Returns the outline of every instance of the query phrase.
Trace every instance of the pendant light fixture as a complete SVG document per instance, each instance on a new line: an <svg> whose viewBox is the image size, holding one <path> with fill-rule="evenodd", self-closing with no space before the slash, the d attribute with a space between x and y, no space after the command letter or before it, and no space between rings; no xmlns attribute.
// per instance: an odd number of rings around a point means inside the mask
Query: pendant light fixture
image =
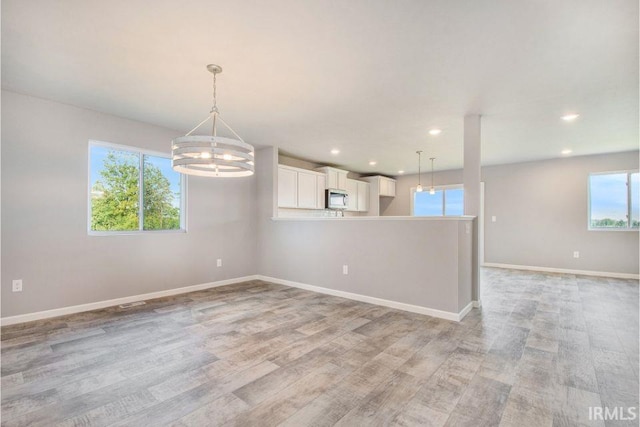
<svg viewBox="0 0 640 427"><path fill-rule="evenodd" d="M430 195L434 195L435 194L434 181L434 162L435 158L433 156L431 159L430 157L431 163L431 186L429 192Z"/></svg>
<svg viewBox="0 0 640 427"><path fill-rule="evenodd" d="M220 117L216 97L216 75L222 72L222 68L217 65L211 64L207 66L207 70L213 74L213 103L209 116L184 136L176 138L172 141L172 165L174 170L184 174L208 177L238 177L254 175L254 147L244 142L240 136ZM212 121L212 135L192 135L195 131L210 120ZM226 127L236 139L217 136L217 126L218 122Z"/></svg>
<svg viewBox="0 0 640 427"><path fill-rule="evenodd" d="M419 160L418 164L419 162L418 179L418 184L416 188L416 192L422 192L423 190L423 188L421 184L421 155L422 151L420 150L416 151L417 155L418 153Z"/></svg>

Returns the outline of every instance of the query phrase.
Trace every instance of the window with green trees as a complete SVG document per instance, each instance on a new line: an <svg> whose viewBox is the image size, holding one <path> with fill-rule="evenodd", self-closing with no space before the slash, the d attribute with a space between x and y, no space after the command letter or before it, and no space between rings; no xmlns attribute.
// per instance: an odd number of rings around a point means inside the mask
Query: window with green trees
<svg viewBox="0 0 640 427"><path fill-rule="evenodd" d="M184 230L183 214L184 210L183 196L184 176L172 170L170 158L130 147L99 143L91 141L89 145L89 170L90 190L89 213L89 230L93 233L107 233L170 230Z"/></svg>
<svg viewBox="0 0 640 427"><path fill-rule="evenodd" d="M637 171L625 171L609 173L597 173L589 175L589 229L638 229L640 225L639 208L639 175Z"/></svg>

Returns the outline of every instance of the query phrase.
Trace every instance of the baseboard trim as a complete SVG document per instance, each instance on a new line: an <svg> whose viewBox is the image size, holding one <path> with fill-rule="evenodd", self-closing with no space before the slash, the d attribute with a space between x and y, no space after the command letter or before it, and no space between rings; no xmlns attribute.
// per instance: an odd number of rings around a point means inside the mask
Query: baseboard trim
<svg viewBox="0 0 640 427"><path fill-rule="evenodd" d="M457 321L461 321L474 307L474 302L472 301L459 312L461 313L458 313L458 317Z"/></svg>
<svg viewBox="0 0 640 427"><path fill-rule="evenodd" d="M523 270L545 272L570 274L590 276L615 278L630 279L640 279L640 275L638 274L625 273L605 272L585 270L580 270L556 268L532 266L515 265L498 263L484 263L483 267L490 267L508 269Z"/></svg>
<svg viewBox="0 0 640 427"><path fill-rule="evenodd" d="M479 308L483 305L482 304L481 300L476 300L478 301L472 301L473 307L475 308Z"/></svg>
<svg viewBox="0 0 640 427"><path fill-rule="evenodd" d="M125 297L66 307L14 316L4 317L0 319L0 325L5 326L56 317L71 314L105 308L127 303L147 300L197 291L257 279L257 275L251 275L242 277L223 280L190 286Z"/></svg>
<svg viewBox="0 0 640 427"><path fill-rule="evenodd" d="M0 325L5 326L45 319L116 306L122 304L176 295L253 280L260 280L320 293L392 308L415 313L427 315L453 321L459 322L469 313L472 308L480 306L478 301L472 301L458 313L445 311L358 294L342 291L261 275L246 276L201 284L148 293L78 305L71 306L14 316L0 318Z"/></svg>
<svg viewBox="0 0 640 427"><path fill-rule="evenodd" d="M474 303L469 303L463 310L458 313L439 310L421 306L414 305L353 293L292 281L261 275L256 276L260 280L315 292L344 298L348 299L372 304L430 316L458 322L462 320L467 313L472 309Z"/></svg>

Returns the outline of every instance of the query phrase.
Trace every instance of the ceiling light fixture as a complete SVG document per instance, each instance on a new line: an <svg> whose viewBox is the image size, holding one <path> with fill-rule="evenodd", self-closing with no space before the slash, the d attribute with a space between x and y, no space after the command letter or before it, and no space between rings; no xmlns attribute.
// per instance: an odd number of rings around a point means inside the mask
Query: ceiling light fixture
<svg viewBox="0 0 640 427"><path fill-rule="evenodd" d="M378 163L375 161L370 161L369 164L370 166L374 166Z"/></svg>
<svg viewBox="0 0 640 427"><path fill-rule="evenodd" d="M209 177L238 177L254 175L254 147L244 142L240 136L220 117L216 97L216 75L222 72L222 67L210 63L206 69L213 74L213 104L209 116L184 136L176 138L172 141L172 165L174 170L184 174ZM191 134L211 119L212 121L212 135L208 136ZM217 125L218 121L228 129L237 139L217 136Z"/></svg>
<svg viewBox="0 0 640 427"><path fill-rule="evenodd" d="M441 129L434 128L434 129L429 130L429 134L434 136L438 135L442 132Z"/></svg>
<svg viewBox="0 0 640 427"><path fill-rule="evenodd" d="M399 169L398 174L403 174L406 172L404 170L400 170Z"/></svg>
<svg viewBox="0 0 640 427"><path fill-rule="evenodd" d="M573 153L571 149L565 149L561 151L561 154L566 155Z"/></svg>
<svg viewBox="0 0 640 427"><path fill-rule="evenodd" d="M340 153L340 150L336 149L332 149L330 152L332 153L330 154L336 155Z"/></svg>
<svg viewBox="0 0 640 427"><path fill-rule="evenodd" d="M435 194L434 181L434 162L435 158L431 157L433 158L430 158L431 162L431 186L429 192L429 194L433 195Z"/></svg>
<svg viewBox="0 0 640 427"><path fill-rule="evenodd" d="M422 151L420 150L416 151L416 154L417 152L419 158L418 165L418 184L416 188L416 192L422 192L423 190L423 188L421 184L421 155Z"/></svg>
<svg viewBox="0 0 640 427"><path fill-rule="evenodd" d="M574 113L570 113L572 114L568 114L561 117L563 121L572 121L578 118L581 115Z"/></svg>

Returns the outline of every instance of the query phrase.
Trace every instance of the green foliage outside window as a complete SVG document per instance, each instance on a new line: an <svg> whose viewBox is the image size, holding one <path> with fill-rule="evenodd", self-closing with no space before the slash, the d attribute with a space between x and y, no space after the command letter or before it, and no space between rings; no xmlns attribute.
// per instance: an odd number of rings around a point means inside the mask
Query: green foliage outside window
<svg viewBox="0 0 640 427"><path fill-rule="evenodd" d="M91 188L91 231L136 231L140 229L139 207L140 199L140 153L116 150L108 150L101 163L94 165L92 160L92 167L98 167L99 175ZM166 160L158 157L143 155L143 174L142 183L143 217L142 225L143 230L177 230L181 228L180 211L180 194L172 192L171 183L163 171L155 163Z"/></svg>
<svg viewBox="0 0 640 427"><path fill-rule="evenodd" d="M167 230L180 229L180 213L179 209L173 205L174 199L174 195L171 190L169 180L165 177L160 169L149 162L145 155L143 171L143 204L144 208L143 218L144 222L143 227L146 230Z"/></svg>

